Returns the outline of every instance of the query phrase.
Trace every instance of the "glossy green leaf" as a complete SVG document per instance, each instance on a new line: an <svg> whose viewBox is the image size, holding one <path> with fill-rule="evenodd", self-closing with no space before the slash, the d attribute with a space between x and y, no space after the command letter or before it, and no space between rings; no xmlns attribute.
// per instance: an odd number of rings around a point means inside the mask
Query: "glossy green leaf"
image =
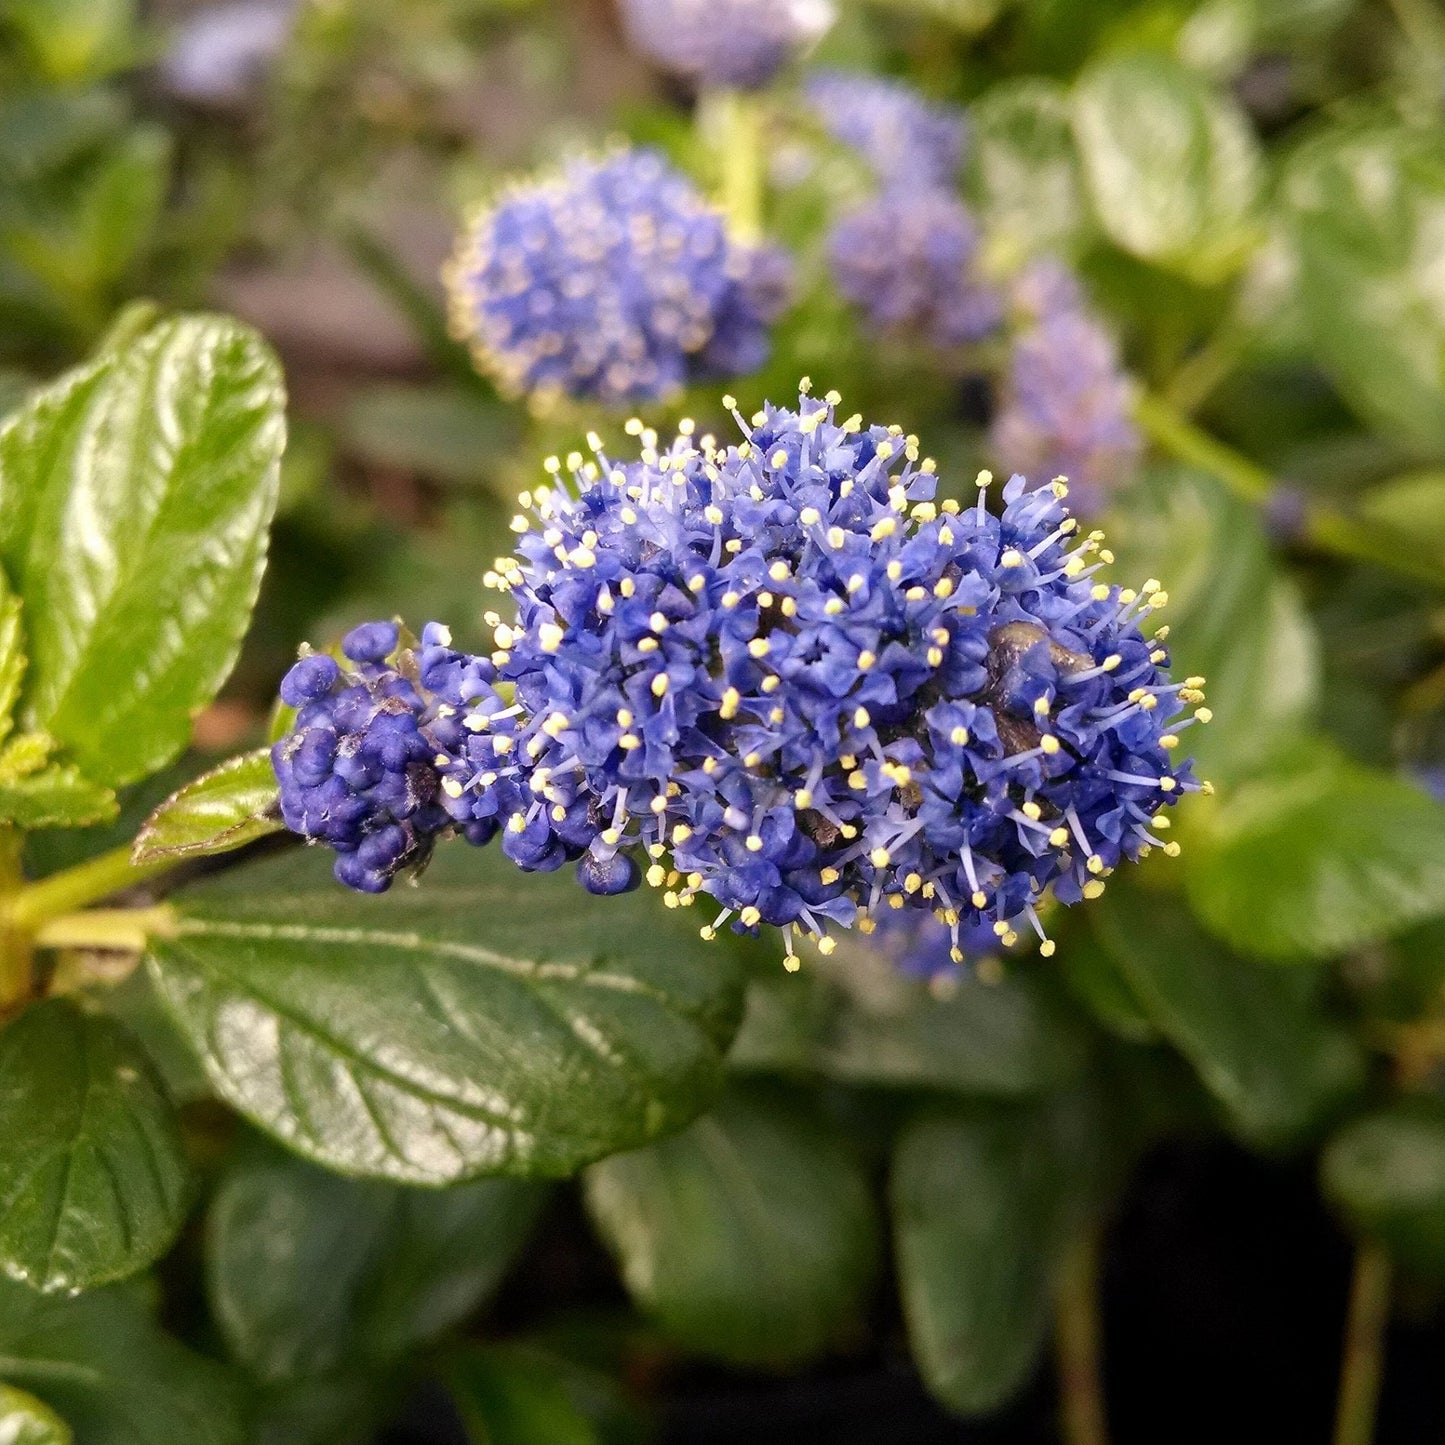
<svg viewBox="0 0 1445 1445"><path fill-rule="evenodd" d="M268 748L232 758L170 795L148 818L136 838L132 857L137 864L166 856L210 856L234 850L283 828L278 809L278 787Z"/></svg>
<svg viewBox="0 0 1445 1445"><path fill-rule="evenodd" d="M254 333L235 322L207 316L163 322L123 352L111 353L40 392L0 430L0 562L24 602L30 664L20 712L23 726L51 733L93 781L116 786L160 767L186 744L192 715L209 701L229 671L260 583L284 437L283 390L275 360Z"/></svg>
<svg viewBox="0 0 1445 1445"><path fill-rule="evenodd" d="M0 823L12 823L23 829L58 827L75 828L109 821L118 814L118 803L113 790L88 781L75 766L52 763L36 771L7 777L7 760L16 745L38 740L35 734L29 734L12 740L0 753Z"/></svg>
<svg viewBox="0 0 1445 1445"><path fill-rule="evenodd" d="M1413 447L1438 456L1445 452L1445 296L1438 279L1439 233L1445 222L1445 132L1438 128L1413 131L1389 124L1330 128L1298 153L1290 165L1283 193L1297 257L1304 316L1315 354L1350 403L1368 422Z"/></svg>
<svg viewBox="0 0 1445 1445"><path fill-rule="evenodd" d="M269 1148L252 1152L226 1174L208 1216L207 1273L213 1313L233 1355L263 1380L274 1381L321 1375L347 1364L390 1362L464 1318L496 1286L532 1224L544 1193L539 1185L499 1178L434 1192L347 1180Z"/></svg>
<svg viewBox="0 0 1445 1445"><path fill-rule="evenodd" d="M1298 765L1234 789L1212 813L1185 876L1191 905L1209 928L1241 951L1279 959L1324 957L1401 932L1413 923L1445 913L1445 809L1416 785L1318 752L1301 759Z"/></svg>
<svg viewBox="0 0 1445 1445"><path fill-rule="evenodd" d="M115 1286L70 1298L42 1295L21 1284L0 1279L0 1376L8 1383L34 1393L66 1421L80 1445L251 1445L242 1399L227 1371L184 1348L156 1325L140 1291L132 1286Z"/></svg>
<svg viewBox="0 0 1445 1445"><path fill-rule="evenodd" d="M0 1441L7 1445L73 1445L74 1437L68 1426L46 1406L31 1394L0 1383Z"/></svg>
<svg viewBox="0 0 1445 1445"><path fill-rule="evenodd" d="M1411 1268L1434 1277L1445 1277L1445 1103L1434 1097L1421 1096L1403 1100L1350 1122L1330 1142L1322 1155L1321 1168L1324 1192L1357 1233L1383 1242L1395 1256Z"/></svg>
<svg viewBox="0 0 1445 1445"><path fill-rule="evenodd" d="M1109 56L1091 65L1079 80L1074 98L1073 124L1095 217L1102 230L1124 251L1206 285L1222 281L1241 268L1261 235L1254 214L1262 176L1258 147L1246 117L1234 102L1196 73L1161 53L1139 53Z"/></svg>
<svg viewBox="0 0 1445 1445"><path fill-rule="evenodd" d="M709 1103L721 1082L722 1056L737 1026L742 986L735 960L662 912L654 897L592 898L569 875L523 876L495 849L478 851L455 845L442 849L421 886L372 899L348 893L332 879L328 855L319 850L275 859L179 898L175 936L155 941L150 962L167 1005L205 1061L213 1085L223 1098L297 1151L342 1172L412 1183L445 1183L486 1173L562 1176L607 1153L635 1146L681 1127Z"/></svg>
<svg viewBox="0 0 1445 1445"><path fill-rule="evenodd" d="M1079 163L1070 124L1070 106L1067 92L1050 81L1031 79L1005 82L988 90L971 105L972 138L969 154L970 194L988 225L992 245L1024 252L1072 247L1090 224L1082 189Z"/></svg>
<svg viewBox="0 0 1445 1445"><path fill-rule="evenodd" d="M1093 926L1152 1025L1185 1055L1239 1132L1264 1146L1291 1142L1317 1127L1365 1082L1365 1059L1351 1033L1329 1017L1319 997L1319 979L1239 958L1201 932L1178 903L1119 888L1091 908Z"/></svg>
<svg viewBox="0 0 1445 1445"><path fill-rule="evenodd" d="M800 1094L736 1090L683 1133L644 1150L614 1156L591 1167L583 1178L589 1211L619 1262L633 1299L685 1347L740 1363L778 1363L805 1359L821 1353L856 1323L865 1304L877 1260L877 1220L865 1173L843 1135Z"/></svg>
<svg viewBox="0 0 1445 1445"><path fill-rule="evenodd" d="M1006 1401L1024 1381L1042 1349L1049 1315L1050 1279L1068 1217L1068 1169L1042 1110L1019 1106L977 1107L925 1114L906 1127L898 1142L891 1178L891 1200L899 1285L914 1358L929 1390L951 1409L966 1414L988 1413Z"/></svg>
<svg viewBox="0 0 1445 1445"><path fill-rule="evenodd" d="M1131 579L1151 575L1167 580L1169 645L1176 676L1203 675L1213 720L1206 726L1190 725L1181 734L1181 751L1195 757L1197 773L1223 787L1257 772L1275 754L1299 737L1316 710L1320 683L1320 645L1294 582L1277 570L1255 513L1208 475L1187 469L1163 468L1148 473L1114 517L1109 539L1119 559L1113 575Z"/></svg>
<svg viewBox="0 0 1445 1445"><path fill-rule="evenodd" d="M736 1067L818 1075L871 1087L934 1089L980 1095L1011 1096L1042 1092L1062 1082L1081 1067L1082 1044L1078 1027L1044 995L1026 969L1016 969L994 984L970 976L945 995L935 996L922 982L904 976L885 955L856 943L846 943L832 959L812 963L804 973L766 975L749 986L746 1016L732 1055Z"/></svg>
<svg viewBox="0 0 1445 1445"><path fill-rule="evenodd" d="M114 1021L83 1013L66 1001L55 1000L32 1007L0 1032L0 1270L43 1291L70 1291L121 1278L144 1268L168 1248L181 1224L187 1200L187 1172L174 1112L151 1065L135 1040Z"/></svg>

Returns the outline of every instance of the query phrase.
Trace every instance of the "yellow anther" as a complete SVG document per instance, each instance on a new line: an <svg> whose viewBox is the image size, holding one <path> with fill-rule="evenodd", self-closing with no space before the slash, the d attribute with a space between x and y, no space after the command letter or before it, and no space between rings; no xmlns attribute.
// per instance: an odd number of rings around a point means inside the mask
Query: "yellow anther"
<svg viewBox="0 0 1445 1445"><path fill-rule="evenodd" d="M565 630L560 626L554 623L542 623L539 628L539 645L542 651L548 653L556 653L565 637Z"/></svg>
<svg viewBox="0 0 1445 1445"><path fill-rule="evenodd" d="M1058 826L1049 834L1049 842L1052 847L1062 848L1068 845L1070 835L1068 829L1063 826Z"/></svg>
<svg viewBox="0 0 1445 1445"><path fill-rule="evenodd" d="M1053 735L1043 735L1040 740L1040 747L1045 754L1051 756L1057 754L1060 750L1061 746L1057 737Z"/></svg>
<svg viewBox="0 0 1445 1445"><path fill-rule="evenodd" d="M660 699L668 692L669 680L666 673L659 673L652 680L650 689L654 696Z"/></svg>
<svg viewBox="0 0 1445 1445"><path fill-rule="evenodd" d="M755 659L761 659L767 656L771 649L769 641L765 638L754 638L748 644L748 653Z"/></svg>
<svg viewBox="0 0 1445 1445"><path fill-rule="evenodd" d="M749 852L760 852L764 846L762 838L758 835L752 834L745 839L745 846Z"/></svg>
<svg viewBox="0 0 1445 1445"><path fill-rule="evenodd" d="M1103 894L1106 886L1104 882L1098 879L1091 879L1084 884L1081 891L1085 899L1095 899Z"/></svg>

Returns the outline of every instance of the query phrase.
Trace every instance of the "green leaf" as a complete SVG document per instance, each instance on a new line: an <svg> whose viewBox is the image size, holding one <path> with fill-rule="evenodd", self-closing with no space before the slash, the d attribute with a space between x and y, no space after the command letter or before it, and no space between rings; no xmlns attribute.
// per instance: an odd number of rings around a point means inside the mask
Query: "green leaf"
<svg viewBox="0 0 1445 1445"><path fill-rule="evenodd" d="M1048 998L1025 967L1012 969L997 983L967 977L949 996L935 997L922 982L903 976L889 958L865 945L849 943L831 959L811 964L805 973L765 975L750 986L745 1020L731 1058L736 1067L816 1074L871 1087L923 1088L982 1095L1012 1096L1041 1092L1056 1086L1078 1070L1083 1059L1080 1032Z"/></svg>
<svg viewBox="0 0 1445 1445"><path fill-rule="evenodd" d="M1069 1205L1070 1173L1045 1110L1015 1106L973 1107L922 1114L903 1131L897 1146L890 1184L899 1285L913 1354L929 1390L948 1407L963 1414L986 1414L1004 1403L1025 1381L1041 1350L1048 1321L1051 1272L1072 1213Z"/></svg>
<svg viewBox="0 0 1445 1445"><path fill-rule="evenodd" d="M1147 1044L1158 1041L1160 1034L1139 1002L1118 964L1111 955L1092 938L1075 930L1059 953L1058 961L1065 981L1071 991L1111 1033L1132 1043Z"/></svg>
<svg viewBox="0 0 1445 1445"><path fill-rule="evenodd" d="M600 1445L610 1437L600 1431L580 1401L566 1365L539 1350L516 1346L484 1348L474 1347L453 1355L445 1371L453 1399L471 1440L480 1445Z"/></svg>
<svg viewBox="0 0 1445 1445"><path fill-rule="evenodd" d="M1315 354L1353 408L1373 426L1428 454L1445 455L1445 299L1436 272L1440 226L1445 223L1445 130L1408 131L1388 124L1329 128L1293 158L1283 188L1285 209L1298 259L1303 312Z"/></svg>
<svg viewBox="0 0 1445 1445"><path fill-rule="evenodd" d="M738 1088L683 1133L650 1148L609 1158L587 1170L584 1181L589 1212L615 1255L634 1300L687 1348L742 1363L780 1363L807 1359L824 1351L856 1323L867 1299L877 1260L876 1218L866 1176L843 1134L800 1095Z"/></svg>
<svg viewBox="0 0 1445 1445"><path fill-rule="evenodd" d="M495 1288L533 1223L544 1193L539 1185L496 1178L433 1193L347 1180L266 1147L249 1153L223 1179L208 1216L207 1275L213 1314L233 1355L264 1381L323 1375L347 1363L386 1364L458 1322Z"/></svg>
<svg viewBox="0 0 1445 1445"><path fill-rule="evenodd" d="M1320 645L1294 582L1276 569L1256 514L1211 477L1191 469L1163 468L1149 472L1115 515L1110 539L1119 560L1114 574L1125 577L1152 575L1168 579L1170 646L1176 676L1203 675L1213 720L1206 726L1191 725L1181 734L1182 750L1195 758L1199 774L1222 786L1250 776L1301 734L1316 708L1320 675Z"/></svg>
<svg viewBox="0 0 1445 1445"><path fill-rule="evenodd" d="M1115 887L1091 911L1093 926L1149 1021L1191 1061L1205 1087L1224 1107L1233 1125L1250 1140L1269 1146L1292 1142L1315 1128L1364 1083L1366 1061L1349 1032L1327 1016L1318 996L1320 979L1240 959L1196 929L1179 903Z"/></svg>
<svg viewBox="0 0 1445 1445"><path fill-rule="evenodd" d="M1043 79L1009 81L991 88L969 108L972 125L969 170L971 196L989 226L992 246L1002 244L1025 253L1070 247L1090 224L1082 191L1079 163L1071 131L1069 98L1063 88Z"/></svg>
<svg viewBox="0 0 1445 1445"><path fill-rule="evenodd" d="M0 1034L0 1269L43 1291L71 1291L122 1278L147 1266L170 1246L183 1220L187 1198L187 1171L174 1112L148 1059L133 1038L112 1020L82 1013L67 1001L53 1000L30 1008Z"/></svg>
<svg viewBox="0 0 1445 1445"><path fill-rule="evenodd" d="M348 445L368 461L460 485L478 486L496 472L499 459L515 451L520 437L511 410L475 391L455 387L373 386L358 394L348 406L343 426Z"/></svg>
<svg viewBox="0 0 1445 1445"><path fill-rule="evenodd" d="M1393 776L1320 753L1302 757L1295 767L1235 788L1210 814L1185 876L1190 902L1205 925L1239 950L1275 959L1321 958L1399 933L1415 922L1445 913L1445 809L1418 787Z"/></svg>
<svg viewBox="0 0 1445 1445"><path fill-rule="evenodd" d="M401 888L381 899L350 894L333 880L325 852L289 855L237 873L221 884L179 896L176 936L155 941L151 961L160 991L224 1099L298 1152L339 1171L409 1183L446 1183L486 1173L555 1176L680 1128L706 1107L722 1082L722 1056L738 1024L742 987L734 959L664 913L653 896L593 899L568 875L524 877L499 853L455 845L441 850L420 888Z"/></svg>
<svg viewBox="0 0 1445 1445"><path fill-rule="evenodd" d="M229 1373L178 1344L155 1324L140 1292L131 1286L117 1286L69 1298L39 1294L20 1284L0 1279L0 1375L10 1384L33 1392L68 1422L79 1445L250 1445L242 1402Z"/></svg>
<svg viewBox="0 0 1445 1445"><path fill-rule="evenodd" d="M31 1394L0 1383L0 1440L6 1445L73 1445L74 1437L68 1426L46 1406Z"/></svg>
<svg viewBox="0 0 1445 1445"><path fill-rule="evenodd" d="M1156 52L1110 56L1093 64L1081 75L1074 97L1073 123L1096 221L1122 250L1205 285L1222 282L1241 268L1261 235L1253 215L1262 177L1258 146L1245 116L1231 100L1182 64Z"/></svg>
<svg viewBox="0 0 1445 1445"><path fill-rule="evenodd" d="M25 744L37 739L37 735L27 734L15 739L0 753L0 823L12 823L23 829L55 827L76 828L109 821L117 816L119 805L113 790L88 781L73 765L52 764L40 770L19 776L7 777L7 761L11 759L16 744ZM45 753L49 751L48 740L41 738Z"/></svg>
<svg viewBox="0 0 1445 1445"><path fill-rule="evenodd" d="M1411 1268L1432 1277L1445 1277L1445 1102L1436 1097L1420 1096L1406 1099L1352 1121L1330 1141L1320 1161L1325 1194L1357 1233L1383 1242L1392 1253Z"/></svg>
<svg viewBox="0 0 1445 1445"><path fill-rule="evenodd" d="M0 742L4 741L12 730L14 713L26 667L26 660L20 598L10 588L4 573L0 570Z"/></svg>
<svg viewBox="0 0 1445 1445"><path fill-rule="evenodd" d="M123 352L110 353L38 393L0 431L0 561L24 602L31 660L20 712L23 725L52 734L93 781L115 787L163 766L185 746L193 714L210 701L230 669L259 587L284 440L283 392L279 369L263 342L239 323L212 317L185 317L160 324Z"/></svg>
<svg viewBox="0 0 1445 1445"><path fill-rule="evenodd" d="M268 748L262 749L227 760L174 793L149 816L136 838L132 856L137 865L164 856L211 856L231 851L284 828L277 812L278 787Z"/></svg>
<svg viewBox="0 0 1445 1445"><path fill-rule="evenodd" d="M1372 487L1359 499L1357 512L1366 522L1389 532L1393 544L1438 567L1445 566L1445 468L1404 474Z"/></svg>

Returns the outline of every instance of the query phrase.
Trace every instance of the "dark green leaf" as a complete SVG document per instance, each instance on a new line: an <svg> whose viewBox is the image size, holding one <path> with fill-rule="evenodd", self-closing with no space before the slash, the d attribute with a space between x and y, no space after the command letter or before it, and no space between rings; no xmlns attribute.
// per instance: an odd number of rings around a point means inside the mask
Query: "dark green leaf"
<svg viewBox="0 0 1445 1445"><path fill-rule="evenodd" d="M1330 128L1293 158L1284 186L1286 211L1298 257L1303 310L1315 353L1350 403L1370 423L1427 453L1445 454L1445 306L1436 272L1440 215L1445 203L1445 133L1438 129L1409 131L1389 124Z"/></svg>
<svg viewBox="0 0 1445 1445"><path fill-rule="evenodd" d="M132 1286L115 1286L68 1299L38 1294L22 1285L0 1279L0 1377L39 1396L71 1426L80 1445L250 1445L242 1401L228 1372L184 1348L155 1324L140 1292Z"/></svg>
<svg viewBox="0 0 1445 1445"><path fill-rule="evenodd" d="M435 1193L342 1179L269 1148L244 1158L226 1177L216 1195L208 1220L208 1279L213 1312L233 1354L261 1378L272 1381L324 1374L344 1364L389 1362L461 1320L496 1286L533 1222L542 1194L539 1186L511 1179L486 1180Z"/></svg>
<svg viewBox="0 0 1445 1445"><path fill-rule="evenodd" d="M1205 284L1220 282L1241 268L1260 236L1253 214L1262 176L1258 148L1247 119L1234 103L1194 72L1161 53L1112 55L1087 68L1075 91L1073 122L1096 220L1105 233L1124 251Z"/></svg>
<svg viewBox="0 0 1445 1445"><path fill-rule="evenodd" d="M738 1362L775 1363L805 1359L824 1351L855 1323L866 1301L877 1258L875 1211L865 1174L843 1135L799 1095L737 1089L680 1135L649 1148L607 1159L587 1170L584 1181L590 1213L619 1261L633 1298L686 1347Z"/></svg>
<svg viewBox="0 0 1445 1445"><path fill-rule="evenodd" d="M268 748L232 758L175 792L149 816L136 838L132 858L137 864L165 856L209 856L230 851L284 828L277 811L278 787Z"/></svg>
<svg viewBox="0 0 1445 1445"><path fill-rule="evenodd" d="M145 1267L168 1248L182 1222L187 1192L186 1167L174 1114L156 1074L136 1041L112 1020L84 1014L68 1002L57 1000L34 1006L0 1033L0 1269L42 1291L71 1291L124 1277Z"/></svg>
<svg viewBox="0 0 1445 1445"><path fill-rule="evenodd" d="M1158 1041L1160 1034L1139 1002L1118 964L1108 951L1087 935L1075 930L1059 953L1057 961L1068 987L1108 1030L1129 1042L1144 1044Z"/></svg>
<svg viewBox="0 0 1445 1445"><path fill-rule="evenodd" d="M1188 469L1159 469L1148 474L1116 515L1110 538L1119 559L1116 575L1131 578L1150 574L1167 579L1169 640L1176 676L1203 675L1213 720L1206 726L1191 725L1181 734L1182 750L1196 758L1199 774L1221 785L1249 776L1299 734L1315 708L1319 685L1319 643L1294 583L1277 571L1256 515L1211 477Z"/></svg>
<svg viewBox="0 0 1445 1445"><path fill-rule="evenodd" d="M1062 88L1042 79L1011 81L991 88L971 106L972 138L969 161L972 195L990 230L991 242L1026 252L1072 246L1089 223L1082 192L1078 160L1071 131L1069 98Z"/></svg>
<svg viewBox="0 0 1445 1445"><path fill-rule="evenodd" d="M1043 1109L999 1105L925 1114L903 1131L894 1160L891 1193L899 1284L914 1357L930 1391L950 1408L964 1414L988 1413L1006 1401L1025 1380L1041 1349L1048 1320L1051 1274L1068 1220L1069 1172Z"/></svg>
<svg viewBox="0 0 1445 1445"><path fill-rule="evenodd" d="M748 1010L732 1058L742 1068L814 1073L856 1084L1007 1096L1040 1092L1058 1084L1079 1068L1082 1055L1079 1031L1045 996L1025 967L1012 969L1000 982L987 983L970 976L944 996L934 996L922 982L903 976L889 958L863 944L848 944L832 959L809 965L808 972L761 978L749 989Z"/></svg>
<svg viewBox="0 0 1445 1445"><path fill-rule="evenodd" d="M1252 1140L1268 1145L1290 1142L1314 1128L1364 1083L1364 1058L1349 1032L1329 1018L1318 999L1318 979L1238 958L1196 928L1179 902L1115 887L1090 913L1098 935L1151 1023L1190 1060L1210 1093L1223 1105L1235 1127Z"/></svg>
<svg viewBox="0 0 1445 1445"><path fill-rule="evenodd" d="M366 460L447 482L476 486L495 473L500 460L516 449L519 439L511 411L474 389L390 386L371 387L354 398L345 415L345 433L349 446Z"/></svg>
<svg viewBox="0 0 1445 1445"><path fill-rule="evenodd" d="M723 1054L737 1026L742 988L735 961L665 914L652 896L594 900L569 876L523 876L499 853L454 845L442 850L421 886L376 899L350 894L331 879L328 855L318 851L276 859L178 899L178 932L154 945L151 963L167 1004L202 1056L220 1096L299 1152L340 1171L413 1183L445 1183L485 1173L562 1176L609 1152L636 1146L682 1126L709 1103L721 1082Z"/></svg>
<svg viewBox="0 0 1445 1445"><path fill-rule="evenodd" d="M1360 498L1358 513L1366 522L1388 531L1395 545L1406 549L1437 567L1445 564L1445 469L1411 473L1390 479L1373 487Z"/></svg>
<svg viewBox="0 0 1445 1445"><path fill-rule="evenodd" d="M475 1348L454 1356L446 1372L452 1395L473 1445L601 1445L605 1439L570 1392L554 1361L539 1352L516 1347L486 1349Z"/></svg>
<svg viewBox="0 0 1445 1445"><path fill-rule="evenodd" d="M254 333L234 322L207 316L163 322L122 353L111 353L39 393L0 430L0 562L24 602L30 661L21 713L23 725L53 734L94 781L115 786L162 766L185 745L193 713L210 700L229 671L259 586L284 439L283 391L275 360Z"/></svg>
<svg viewBox="0 0 1445 1445"><path fill-rule="evenodd" d="M1280 959L1323 957L1401 932L1415 922L1445 913L1445 809L1416 785L1318 752L1300 759L1298 766L1246 784L1228 794L1208 818L1185 876L1191 905L1211 930L1242 951Z"/></svg>
<svg viewBox="0 0 1445 1445"><path fill-rule="evenodd" d="M33 1396L10 1386L0 1384L0 1440L6 1445L73 1445L74 1437L68 1426L46 1406Z"/></svg>
<svg viewBox="0 0 1445 1445"><path fill-rule="evenodd" d="M1358 1233L1381 1241L1407 1266L1432 1276L1445 1276L1445 1100L1422 1096L1404 1100L1351 1122L1332 1139L1323 1154L1321 1166L1325 1193Z"/></svg>

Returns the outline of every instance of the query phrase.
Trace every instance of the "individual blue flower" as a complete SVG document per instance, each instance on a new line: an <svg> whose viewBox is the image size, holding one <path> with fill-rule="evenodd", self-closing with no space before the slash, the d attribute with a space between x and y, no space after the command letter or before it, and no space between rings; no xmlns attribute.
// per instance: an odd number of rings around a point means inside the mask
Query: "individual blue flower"
<svg viewBox="0 0 1445 1445"><path fill-rule="evenodd" d="M836 15L831 0L620 0L621 17L629 43L640 53L671 72L705 86L757 89L767 85L802 48L825 33Z"/></svg>
<svg viewBox="0 0 1445 1445"><path fill-rule="evenodd" d="M593 455L549 463L554 481L523 497L516 557L500 559L487 581L513 595L516 621L493 616L496 650L451 692L423 666L423 680L456 707L452 740L437 740L442 804L461 828L500 829L503 848L523 868L548 870L577 857L583 882L604 892L631 882L630 859L676 908L710 895L719 910L702 931L770 925L816 937L892 910L919 910L943 921L961 958L963 930L982 926L1007 942L1019 927L1044 935L1036 904L1047 890L1067 904L1100 893L1114 867L1168 841L1163 810L1198 785L1176 755L1181 729L1207 716L1197 677L1170 684L1165 647L1142 626L1166 599L1156 581L1125 592L1098 580L1099 534L1079 538L1060 483L1030 492L1020 476L1003 488L1001 515L989 511L986 473L975 505L935 501L935 469L903 431L836 417L836 398L804 397L795 410L764 406L727 448L685 426L669 446L637 423L641 457L621 463L590 437Z"/></svg>
<svg viewBox="0 0 1445 1445"><path fill-rule="evenodd" d="M955 183L968 136L967 119L959 107L929 102L908 84L864 73L821 69L808 77L806 97L830 134L865 158L881 183L946 189Z"/></svg>
<svg viewBox="0 0 1445 1445"><path fill-rule="evenodd" d="M1040 478L1068 476L1082 512L1096 512L1111 489L1130 474L1141 450L1141 438L1132 416L1132 388L1111 335L1086 306L1076 280L1058 264L1047 261L1026 270L1017 293L1026 322L1014 338L1002 403L991 428L991 443L998 460L1006 467Z"/></svg>
<svg viewBox="0 0 1445 1445"><path fill-rule="evenodd" d="M517 184L470 225L447 272L456 333L471 342L479 364L507 391L543 400L560 395L611 402L671 396L699 378L742 374L759 368L768 354L768 325L786 305L788 262L782 253L732 243L721 213L706 203L691 181L650 150L625 150L600 159L575 159L553 178Z"/></svg>
<svg viewBox="0 0 1445 1445"><path fill-rule="evenodd" d="M451 826L449 816L437 804L439 781L434 762L436 747L422 732L430 707L422 689L389 661L400 645L395 623L371 623L351 631L342 644L346 666L325 654L306 655L292 667L281 684L281 700L298 711L290 733L272 747L272 761L279 782L281 814L288 828L310 840L325 843L338 853L334 871L341 882L364 892L385 892L398 870L426 862L438 834Z"/></svg>
<svg viewBox="0 0 1445 1445"><path fill-rule="evenodd" d="M961 201L939 188L891 187L838 220L828 242L833 272L842 295L862 309L873 330L921 339L941 350L951 350L986 337L999 327L1004 311L1001 295L977 273L981 239L975 219Z"/></svg>

